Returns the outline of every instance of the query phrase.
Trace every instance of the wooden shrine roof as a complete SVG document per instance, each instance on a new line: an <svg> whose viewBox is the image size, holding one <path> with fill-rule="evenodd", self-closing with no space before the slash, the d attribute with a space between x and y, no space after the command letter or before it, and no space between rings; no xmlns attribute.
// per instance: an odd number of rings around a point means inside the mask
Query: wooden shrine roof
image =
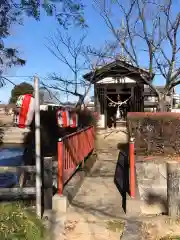
<svg viewBox="0 0 180 240"><path fill-rule="evenodd" d="M121 77L119 78L125 77L129 77L136 81L143 82L144 82L142 76L141 78L141 74L145 75L148 79L149 77L149 73L147 70L140 68L137 67L124 61L118 59L114 61L101 67L96 69L95 72L92 71L88 73L83 76L85 80L92 82L93 84L96 83L102 79L108 77L112 77L116 78Z"/></svg>

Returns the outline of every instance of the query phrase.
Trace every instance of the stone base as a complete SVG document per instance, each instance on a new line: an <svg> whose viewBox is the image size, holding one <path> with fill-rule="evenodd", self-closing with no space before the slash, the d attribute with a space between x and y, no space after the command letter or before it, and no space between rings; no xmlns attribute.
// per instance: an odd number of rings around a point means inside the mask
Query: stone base
<svg viewBox="0 0 180 240"><path fill-rule="evenodd" d="M54 194L52 201L52 205L53 211L60 213L64 213L67 212L67 209L69 205L69 202L67 197L62 195L63 196L59 196L57 193L55 196Z"/></svg>
<svg viewBox="0 0 180 240"><path fill-rule="evenodd" d="M132 199L129 197L126 201L126 213L128 216L132 216L137 217L141 215L141 204L142 204L141 200L133 199Z"/></svg>
<svg viewBox="0 0 180 240"><path fill-rule="evenodd" d="M43 221L45 225L48 230L48 232L46 236L46 240L64 239L63 237L63 233L64 231L66 218L65 214L60 213L52 210L47 210L49 211L45 211L43 217Z"/></svg>

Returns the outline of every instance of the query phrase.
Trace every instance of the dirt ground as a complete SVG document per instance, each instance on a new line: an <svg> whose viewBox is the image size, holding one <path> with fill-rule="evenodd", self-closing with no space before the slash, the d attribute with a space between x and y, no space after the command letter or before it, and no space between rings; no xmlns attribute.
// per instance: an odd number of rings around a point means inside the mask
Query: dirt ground
<svg viewBox="0 0 180 240"><path fill-rule="evenodd" d="M13 123L13 116L11 115L6 115L1 113L0 116L0 123L4 125L7 125L8 123L8 125Z"/></svg>

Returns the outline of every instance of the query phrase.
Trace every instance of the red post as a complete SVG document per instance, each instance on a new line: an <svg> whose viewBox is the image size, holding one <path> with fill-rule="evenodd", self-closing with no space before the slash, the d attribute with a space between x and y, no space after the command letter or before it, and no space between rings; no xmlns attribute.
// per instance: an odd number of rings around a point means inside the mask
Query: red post
<svg viewBox="0 0 180 240"><path fill-rule="evenodd" d="M85 143L84 134L84 130L83 130L80 135L80 140L82 144L81 153L81 159L79 160L82 160L82 168L84 168L84 164L85 150L86 150L85 147L86 141Z"/></svg>
<svg viewBox="0 0 180 240"><path fill-rule="evenodd" d="M130 169L130 194L131 198L135 198L135 167L134 152L134 140L135 139L131 138L129 144L129 153Z"/></svg>
<svg viewBox="0 0 180 240"><path fill-rule="evenodd" d="M63 143L61 139L59 139L58 144L58 181L57 179L58 185L58 194L61 195L62 195L63 191Z"/></svg>
<svg viewBox="0 0 180 240"><path fill-rule="evenodd" d="M75 158L76 162L75 162L77 166L78 162L78 134L77 134L73 137L75 137L75 152L74 150Z"/></svg>
<svg viewBox="0 0 180 240"><path fill-rule="evenodd" d="M92 139L92 127L88 129L88 133L89 145L89 153L92 149L92 144L93 146Z"/></svg>
<svg viewBox="0 0 180 240"><path fill-rule="evenodd" d="M94 127L93 126L87 130L89 130L89 136L88 134L89 138L90 144L90 149L88 150L92 151L94 148Z"/></svg>

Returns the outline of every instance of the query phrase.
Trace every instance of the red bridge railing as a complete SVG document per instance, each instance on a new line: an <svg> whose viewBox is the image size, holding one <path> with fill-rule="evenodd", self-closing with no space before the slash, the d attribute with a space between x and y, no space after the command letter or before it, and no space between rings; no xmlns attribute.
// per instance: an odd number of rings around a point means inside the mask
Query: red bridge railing
<svg viewBox="0 0 180 240"><path fill-rule="evenodd" d="M76 170L81 162L83 167L84 163L84 159L93 151L94 147L94 128L95 127L91 126L86 128L72 134L66 136L61 139L59 139L58 146L58 195L62 195L63 191L63 187L66 182L70 179Z"/></svg>

